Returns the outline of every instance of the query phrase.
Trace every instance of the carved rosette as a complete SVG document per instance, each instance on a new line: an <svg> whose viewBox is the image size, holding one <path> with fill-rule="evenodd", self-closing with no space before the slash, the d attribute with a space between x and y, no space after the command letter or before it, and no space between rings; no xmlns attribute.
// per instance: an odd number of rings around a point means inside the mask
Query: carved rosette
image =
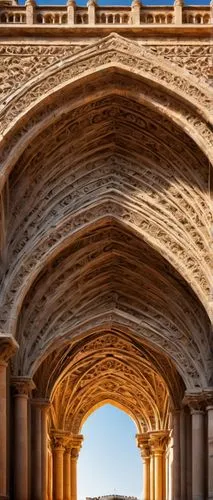
<svg viewBox="0 0 213 500"><path fill-rule="evenodd" d="M30 397L31 395L32 390L34 390L36 386L35 385L31 377L12 377L11 379L11 383L13 396L23 396Z"/></svg>
<svg viewBox="0 0 213 500"><path fill-rule="evenodd" d="M7 336L3 334L0 334L0 364L2 364L7 365L10 358L14 356L19 346L15 339L11 336L9 335Z"/></svg>

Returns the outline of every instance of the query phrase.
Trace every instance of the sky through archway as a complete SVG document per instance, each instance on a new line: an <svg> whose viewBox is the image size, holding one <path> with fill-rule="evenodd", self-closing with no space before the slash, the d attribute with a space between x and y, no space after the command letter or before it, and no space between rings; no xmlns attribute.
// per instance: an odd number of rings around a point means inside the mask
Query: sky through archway
<svg viewBox="0 0 213 500"><path fill-rule="evenodd" d="M142 462L139 449L137 447L135 437L137 430L135 424L127 414L111 405L106 404L90 415L83 426L81 431L84 436L84 443L78 459L78 500L85 500L86 496L92 497L110 494L133 496L141 498L142 484Z"/></svg>

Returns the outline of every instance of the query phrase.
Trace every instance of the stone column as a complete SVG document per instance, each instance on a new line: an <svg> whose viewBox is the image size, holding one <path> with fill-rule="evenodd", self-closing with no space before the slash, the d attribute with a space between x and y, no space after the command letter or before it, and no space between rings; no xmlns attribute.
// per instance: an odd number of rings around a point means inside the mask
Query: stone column
<svg viewBox="0 0 213 500"><path fill-rule="evenodd" d="M32 468L33 472L32 477L32 498L36 500L47 500L47 469L48 471L47 454L48 447L47 438L47 415L48 409L50 405L49 401L42 399L35 399L31 401L32 409Z"/></svg>
<svg viewBox="0 0 213 500"><path fill-rule="evenodd" d="M71 500L71 450L70 445L68 446L66 446L64 454L64 500Z"/></svg>
<svg viewBox="0 0 213 500"><path fill-rule="evenodd" d="M155 485L154 468L154 456L152 451L151 450L150 457L150 500L155 500L155 493L154 495L155 489Z"/></svg>
<svg viewBox="0 0 213 500"><path fill-rule="evenodd" d="M183 0L175 0L174 5L174 12L175 24L182 24L182 11L184 3Z"/></svg>
<svg viewBox="0 0 213 500"><path fill-rule="evenodd" d="M83 437L82 435L73 435L71 442L71 500L77 500L77 462L80 450L82 445Z"/></svg>
<svg viewBox="0 0 213 500"><path fill-rule="evenodd" d="M206 407L207 419L207 438L208 456L207 461L208 459L208 485L207 489L208 493L208 500L213 500L213 388L207 388L209 389L204 390L204 394Z"/></svg>
<svg viewBox="0 0 213 500"><path fill-rule="evenodd" d="M49 400L42 399L41 401L40 399L41 413L41 453L42 475L42 483L41 487L42 493L42 497L41 495L42 500L47 500L48 498L48 432L47 423L48 415L48 411L50 407L50 403Z"/></svg>
<svg viewBox="0 0 213 500"><path fill-rule="evenodd" d="M70 25L74 25L75 23L75 14L76 4L75 0L68 0L67 5L67 23Z"/></svg>
<svg viewBox="0 0 213 500"><path fill-rule="evenodd" d="M150 444L151 448L154 458L154 500L163 500L163 493L165 490L164 485L165 487L165 468L164 464L165 456L165 448L166 442L168 438L168 431L157 431L150 434Z"/></svg>
<svg viewBox="0 0 213 500"><path fill-rule="evenodd" d="M31 427L32 431L31 434L32 438L31 443L32 468L31 483L31 496L33 500L38 500L42 499L42 474L41 451L41 410L39 400L31 400Z"/></svg>
<svg viewBox="0 0 213 500"><path fill-rule="evenodd" d="M186 423L185 412L184 408L182 408L180 414L180 462L181 490L181 499L187 498L186 497Z"/></svg>
<svg viewBox="0 0 213 500"><path fill-rule="evenodd" d="M208 500L213 500L213 405L209 405L208 407L207 405L208 426Z"/></svg>
<svg viewBox="0 0 213 500"><path fill-rule="evenodd" d="M136 24L139 25L140 23L140 16L141 4L140 0L133 0L131 5L132 17L132 24Z"/></svg>
<svg viewBox="0 0 213 500"><path fill-rule="evenodd" d="M88 21L89 25L93 25L95 24L96 10L96 1L94 0L90 0L87 2L88 12Z"/></svg>
<svg viewBox="0 0 213 500"><path fill-rule="evenodd" d="M54 434L52 443L53 457L53 499L56 500L63 500L64 490L64 474L63 476L64 468L64 452L65 448L64 443L64 438L60 433L58 434Z"/></svg>
<svg viewBox="0 0 213 500"><path fill-rule="evenodd" d="M13 337L0 334L0 497L2 500L7 498L8 489L7 478L7 465L8 461L7 442L8 433L7 424L8 419L7 398L7 369L8 363L10 358L15 355L18 345Z"/></svg>
<svg viewBox="0 0 213 500"><path fill-rule="evenodd" d="M28 399L31 392L35 387L35 386L31 378L27 377L13 377L11 381L13 390L14 402L14 500L29 500L29 457L28 453L29 439L29 422Z"/></svg>
<svg viewBox="0 0 213 500"><path fill-rule="evenodd" d="M173 492L174 500L181 500L181 488L180 455L180 410L175 410L173 413L173 442L174 440L173 447Z"/></svg>
<svg viewBox="0 0 213 500"><path fill-rule="evenodd" d="M26 23L29 24L33 24L34 22L34 13L36 5L36 2L33 0L26 0L25 4L26 8Z"/></svg>
<svg viewBox="0 0 213 500"><path fill-rule="evenodd" d="M144 433L145 434L140 434L136 435L137 440L137 444L140 449L143 462L143 490L142 499L145 500L150 500L150 452L149 439L149 435Z"/></svg>
<svg viewBox="0 0 213 500"><path fill-rule="evenodd" d="M205 497L205 453L204 430L204 412L200 409L191 409L192 421L192 500L203 500Z"/></svg>

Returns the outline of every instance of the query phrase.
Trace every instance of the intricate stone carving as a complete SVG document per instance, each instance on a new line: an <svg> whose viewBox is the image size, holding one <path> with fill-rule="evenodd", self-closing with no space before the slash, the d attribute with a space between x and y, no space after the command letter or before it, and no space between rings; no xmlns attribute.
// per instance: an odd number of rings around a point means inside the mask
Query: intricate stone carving
<svg viewBox="0 0 213 500"><path fill-rule="evenodd" d="M14 397L15 396L23 395L27 396L31 395L32 390L36 389L35 388L35 385L33 381L30 377L23 377L19 376L21 377L12 377L11 380L11 384Z"/></svg>
<svg viewBox="0 0 213 500"><path fill-rule="evenodd" d="M3 363L7 364L11 357L12 357L16 354L18 347L18 345L15 339L11 336L7 336L3 334L0 334L0 364Z"/></svg>

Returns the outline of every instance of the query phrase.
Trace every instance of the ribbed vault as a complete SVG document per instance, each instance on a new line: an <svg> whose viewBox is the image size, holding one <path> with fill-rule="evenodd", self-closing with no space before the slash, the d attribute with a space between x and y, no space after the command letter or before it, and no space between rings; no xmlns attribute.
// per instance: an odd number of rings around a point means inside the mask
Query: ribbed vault
<svg viewBox="0 0 213 500"><path fill-rule="evenodd" d="M209 164L205 155L194 141L174 119L169 119L159 106L155 106L138 97L142 82L132 75L113 68L97 77L106 86L97 96L95 74L82 89L81 101L77 100L77 84L75 83L71 101L58 112L53 113L45 129L41 129L18 158L2 193L2 284L0 317L2 330L15 336L19 343L20 349L13 366L14 374L34 375L40 364L58 347L63 347L68 342L72 345L82 333L96 332L117 329L124 333L128 330L154 346L172 360L188 388L208 386L212 379L212 366L209 298L211 282L210 230L211 220L209 193Z"/></svg>
<svg viewBox="0 0 213 500"><path fill-rule="evenodd" d="M85 420L91 412L102 404L109 402L119 407L125 411L134 419L139 433L167 429L169 424L169 415L172 409L178 406L183 396L184 386L173 365L166 356L162 355L132 336L131 337L115 330L87 336L72 347L68 346L58 351L53 352L40 367L36 375L37 395L51 398L52 403L51 412L50 428L78 434Z"/></svg>

